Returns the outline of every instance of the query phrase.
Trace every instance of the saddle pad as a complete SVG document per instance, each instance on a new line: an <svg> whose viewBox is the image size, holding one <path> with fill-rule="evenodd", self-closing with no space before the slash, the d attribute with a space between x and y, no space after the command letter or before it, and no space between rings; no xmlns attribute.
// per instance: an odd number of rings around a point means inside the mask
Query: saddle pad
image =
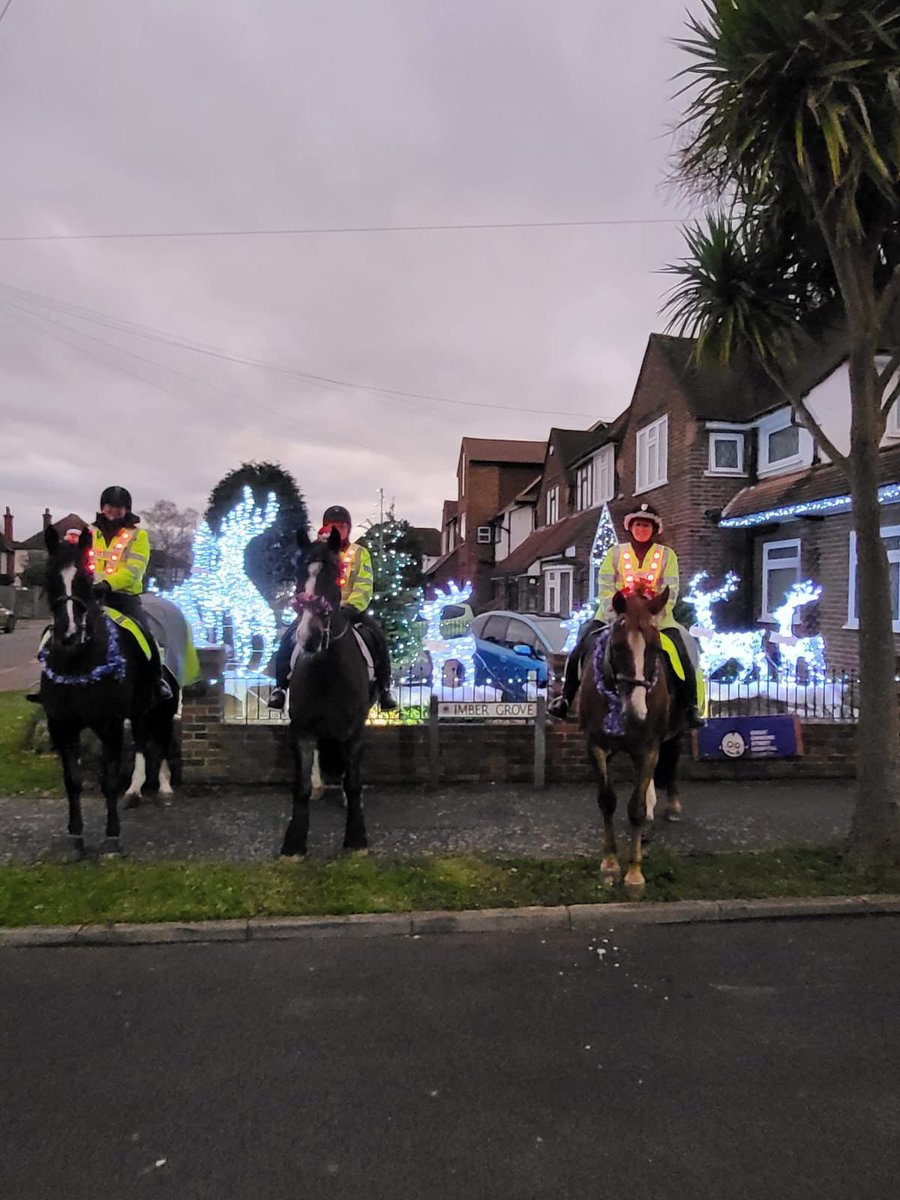
<svg viewBox="0 0 900 1200"><path fill-rule="evenodd" d="M133 619L110 607L104 605L104 614L120 628L132 636L148 661L152 661L152 652L146 636L143 631Z"/></svg>
<svg viewBox="0 0 900 1200"><path fill-rule="evenodd" d="M664 632L660 632L660 638L661 646L665 651L675 674L679 680L684 681L686 677L685 674L685 668L681 661L678 651L674 642Z"/></svg>

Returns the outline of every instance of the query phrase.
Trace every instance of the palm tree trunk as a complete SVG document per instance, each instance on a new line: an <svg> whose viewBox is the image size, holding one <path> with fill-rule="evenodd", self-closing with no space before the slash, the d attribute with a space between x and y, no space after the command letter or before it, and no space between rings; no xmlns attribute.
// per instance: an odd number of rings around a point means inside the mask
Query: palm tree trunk
<svg viewBox="0 0 900 1200"><path fill-rule="evenodd" d="M879 444L882 427L873 369L875 340L867 338L855 343L850 358L850 381L853 415L850 463L852 505L856 535L857 559L860 677L860 715L857 736L857 783L856 804L849 835L849 854L861 866L900 865L900 720L895 669L893 619L888 562L882 537L878 487Z"/></svg>

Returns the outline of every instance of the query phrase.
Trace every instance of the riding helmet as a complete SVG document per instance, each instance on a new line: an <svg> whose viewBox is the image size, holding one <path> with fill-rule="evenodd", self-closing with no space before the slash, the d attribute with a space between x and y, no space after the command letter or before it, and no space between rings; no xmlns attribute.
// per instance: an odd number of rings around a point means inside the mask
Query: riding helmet
<svg viewBox="0 0 900 1200"><path fill-rule="evenodd" d="M324 513L322 520L323 526L331 524L345 524L352 527L352 521L349 511L344 507L340 505L334 505L327 508Z"/></svg>
<svg viewBox="0 0 900 1200"><path fill-rule="evenodd" d="M130 492L123 487L114 485L104 489L100 497L100 510L106 505L110 505L116 507L124 507L127 512L131 512L132 504L132 498Z"/></svg>
<svg viewBox="0 0 900 1200"><path fill-rule="evenodd" d="M651 522L655 525L657 535L661 534L663 530L663 521L661 516L652 504L643 501L637 508L626 515L623 522L625 530L629 531L634 520L641 519Z"/></svg>

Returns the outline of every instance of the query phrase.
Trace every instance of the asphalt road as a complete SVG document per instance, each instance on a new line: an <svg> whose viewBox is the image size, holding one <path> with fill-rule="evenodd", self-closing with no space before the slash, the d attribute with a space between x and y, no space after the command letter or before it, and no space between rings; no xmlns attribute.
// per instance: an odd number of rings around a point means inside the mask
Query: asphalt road
<svg viewBox="0 0 900 1200"><path fill-rule="evenodd" d="M671 927L634 925L587 933L543 932L210 945L4 951L0 971L0 1194L11 1200L92 1200L105 1196L266 1200L334 1198L540 1200L610 1196L656 1200L766 1200L785 1194L797 1200L888 1200L900 1176L900 971L900 917Z"/></svg>
<svg viewBox="0 0 900 1200"><path fill-rule="evenodd" d="M44 621L27 620L18 622L16 627L12 633L0 635L0 691L20 690L29 689L39 680L40 671L35 656Z"/></svg>

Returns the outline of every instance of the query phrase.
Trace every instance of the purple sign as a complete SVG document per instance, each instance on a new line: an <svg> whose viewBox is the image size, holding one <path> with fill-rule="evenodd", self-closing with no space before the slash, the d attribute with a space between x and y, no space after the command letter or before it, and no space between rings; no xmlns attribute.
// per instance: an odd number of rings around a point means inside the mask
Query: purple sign
<svg viewBox="0 0 900 1200"><path fill-rule="evenodd" d="M744 716L711 718L696 734L694 757L698 759L747 759L796 757L803 753L802 738L798 718L788 715L754 717Z"/></svg>

